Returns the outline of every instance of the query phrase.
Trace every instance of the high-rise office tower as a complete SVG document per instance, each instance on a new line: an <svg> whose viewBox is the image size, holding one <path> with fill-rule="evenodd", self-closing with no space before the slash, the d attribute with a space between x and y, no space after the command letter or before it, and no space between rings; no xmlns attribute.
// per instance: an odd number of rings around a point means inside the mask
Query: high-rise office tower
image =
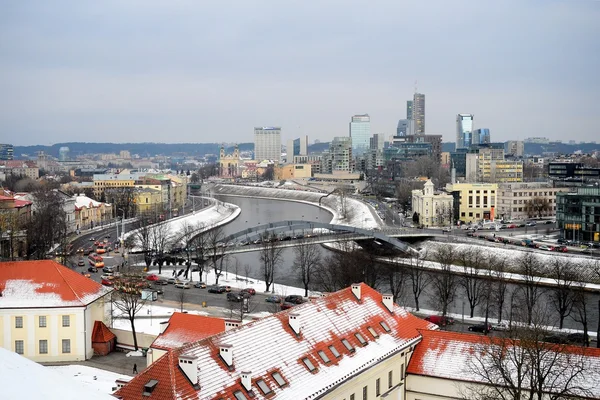
<svg viewBox="0 0 600 400"><path fill-rule="evenodd" d="M281 127L254 127L254 158L256 161L271 160L279 163L281 156Z"/></svg>
<svg viewBox="0 0 600 400"><path fill-rule="evenodd" d="M373 150L373 149L378 150L383 150L384 146L385 139L384 134L379 133L381 134L373 134L373 135L370 139L370 146L369 148Z"/></svg>
<svg viewBox="0 0 600 400"><path fill-rule="evenodd" d="M295 156L303 155L303 156L307 155L308 141L308 136L305 135L295 139L287 141L286 149L287 157L287 162L292 163Z"/></svg>
<svg viewBox="0 0 600 400"><path fill-rule="evenodd" d="M367 114L360 115L356 115L352 116L351 121L349 125L349 135L352 139L352 147L354 155L360 155L369 149L370 140L371 136L371 131L370 116Z"/></svg>
<svg viewBox="0 0 600 400"><path fill-rule="evenodd" d="M456 121L457 125L456 144L456 149L465 148L469 148L472 143L473 123L473 114L458 114Z"/></svg>
<svg viewBox="0 0 600 400"><path fill-rule="evenodd" d="M13 160L14 156L14 149L12 144L0 144L0 160Z"/></svg>
<svg viewBox="0 0 600 400"><path fill-rule="evenodd" d="M483 129L477 129L473 130L472 140L471 144L477 145L480 144L486 144L490 143L490 133L489 129L485 128L481 128Z"/></svg>
<svg viewBox="0 0 600 400"><path fill-rule="evenodd" d="M406 119L408 120L412 120L413 118L413 102L412 100L408 100L406 106Z"/></svg>
<svg viewBox="0 0 600 400"><path fill-rule="evenodd" d="M406 119L402 119L398 121L396 136L408 136L414 134L414 120Z"/></svg>
<svg viewBox="0 0 600 400"><path fill-rule="evenodd" d="M425 95L420 93L415 93L413 99L412 118L415 122L415 134L425 134Z"/></svg>

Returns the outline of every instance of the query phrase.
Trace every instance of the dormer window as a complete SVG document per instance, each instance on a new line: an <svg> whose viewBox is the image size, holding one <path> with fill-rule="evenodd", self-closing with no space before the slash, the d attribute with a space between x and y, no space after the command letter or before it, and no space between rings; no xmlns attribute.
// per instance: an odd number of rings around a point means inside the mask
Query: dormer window
<svg viewBox="0 0 600 400"><path fill-rule="evenodd" d="M385 321L381 321L380 324L383 329L387 332L390 332L391 330L390 328Z"/></svg>
<svg viewBox="0 0 600 400"><path fill-rule="evenodd" d="M368 343L367 342L364 338L360 333L356 333L355 336L360 343L364 346Z"/></svg>
<svg viewBox="0 0 600 400"><path fill-rule="evenodd" d="M341 340L343 344L347 349L348 351L353 352L355 351L354 347L349 343L347 339L343 339Z"/></svg>
<svg viewBox="0 0 600 400"><path fill-rule="evenodd" d="M238 390L239 391L234 392L234 396L236 400L248 400L246 396L245 396L243 392Z"/></svg>
<svg viewBox="0 0 600 400"><path fill-rule="evenodd" d="M274 372L272 375L273 378L279 386L280 387L282 387L286 385L287 383L283 378L279 372Z"/></svg>
<svg viewBox="0 0 600 400"><path fill-rule="evenodd" d="M375 331L373 327L369 326L368 328L367 326L367 329L369 332L373 337L374 338L378 338L379 336L376 331Z"/></svg>
<svg viewBox="0 0 600 400"><path fill-rule="evenodd" d="M326 354L323 350L319 350L318 353L320 357L323 361L325 363L329 363L330 361L329 357Z"/></svg>
<svg viewBox="0 0 600 400"><path fill-rule="evenodd" d="M306 358L301 359L309 371L310 372L312 372L316 370L316 368L313 364L310 359Z"/></svg>
<svg viewBox="0 0 600 400"><path fill-rule="evenodd" d="M266 395L270 394L272 392L268 385L267 385L263 379L260 379L255 382L263 394Z"/></svg>
<svg viewBox="0 0 600 400"><path fill-rule="evenodd" d="M336 358L339 358L340 356L340 354L335 347L336 346L331 345L330 347L329 345L329 349Z"/></svg>

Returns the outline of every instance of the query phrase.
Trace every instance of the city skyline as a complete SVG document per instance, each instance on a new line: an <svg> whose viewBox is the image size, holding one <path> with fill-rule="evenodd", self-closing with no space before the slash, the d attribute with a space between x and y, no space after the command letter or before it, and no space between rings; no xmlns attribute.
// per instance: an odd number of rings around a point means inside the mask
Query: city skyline
<svg viewBox="0 0 600 400"><path fill-rule="evenodd" d="M425 134L442 134L445 142L455 141L455 116L464 110L477 115L478 125L490 128L496 141L517 140L541 135L554 140L596 141L599 122L600 84L594 73L600 65L598 48L600 1L522 3L510 0L496 5L463 0L453 4L437 1L415 4L380 3L368 10L336 1L320 6L318 14L311 4L288 5L274 2L238 3L233 7L217 4L146 2L140 8L137 3L105 2L101 4L63 1L15 3L4 8L0 20L0 86L0 122L4 142L25 145L78 141L129 142L211 142L215 132L228 142L252 142L252 127L275 123L284 130L283 140L308 134L312 140L328 141L346 134L349 115L369 113L373 131L393 136L399 120L406 117L406 102L416 91L427 96ZM408 41L397 33L397 15L406 15L405 30L419 36L419 40ZM473 21L486 28L473 30ZM415 55L410 63L404 62L408 54ZM464 9L470 12L456 14L455 9ZM465 52L473 62L464 63ZM465 51L454 51L459 44Z"/></svg>

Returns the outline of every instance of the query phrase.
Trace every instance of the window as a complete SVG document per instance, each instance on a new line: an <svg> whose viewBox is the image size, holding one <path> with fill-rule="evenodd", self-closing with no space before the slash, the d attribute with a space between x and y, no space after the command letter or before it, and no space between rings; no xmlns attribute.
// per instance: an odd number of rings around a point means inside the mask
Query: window
<svg viewBox="0 0 600 400"><path fill-rule="evenodd" d="M22 340L16 340L15 343L15 352L18 354L24 354L24 341Z"/></svg>
<svg viewBox="0 0 600 400"><path fill-rule="evenodd" d="M360 343L364 346L367 345L367 341L364 338L360 333L356 333L355 336Z"/></svg>
<svg viewBox="0 0 600 400"><path fill-rule="evenodd" d="M355 400L355 394L351 394L350 396L350 400Z"/></svg>
<svg viewBox="0 0 600 400"><path fill-rule="evenodd" d="M282 387L286 385L287 383L282 377L280 373L278 372L274 372L272 375L273 378L280 387Z"/></svg>
<svg viewBox="0 0 600 400"><path fill-rule="evenodd" d="M70 327L70 316L68 315L63 315L62 318L62 327Z"/></svg>
<svg viewBox="0 0 600 400"><path fill-rule="evenodd" d="M400 373L401 380L404 380L405 378L405 367L403 362L401 365L401 375Z"/></svg>
<svg viewBox="0 0 600 400"><path fill-rule="evenodd" d="M391 330L390 328L385 321L381 321L380 324L383 329L387 332L390 332Z"/></svg>
<svg viewBox="0 0 600 400"><path fill-rule="evenodd" d="M15 319L15 328L23 328L23 317L21 316L16 316Z"/></svg>
<svg viewBox="0 0 600 400"><path fill-rule="evenodd" d="M323 362L328 363L331 361L324 351L320 350L318 353L320 357L323 361Z"/></svg>
<svg viewBox="0 0 600 400"><path fill-rule="evenodd" d="M71 352L70 339L63 339L62 342L62 353L69 353Z"/></svg>
<svg viewBox="0 0 600 400"><path fill-rule="evenodd" d="M47 323L46 316L39 316L39 326L40 328L44 328L47 327Z"/></svg>
<svg viewBox="0 0 600 400"><path fill-rule="evenodd" d="M312 363L311 360L307 358L303 358L302 360L305 365L310 372L312 372L317 369L315 367Z"/></svg>
<svg viewBox="0 0 600 400"><path fill-rule="evenodd" d="M367 329L371 335L375 338L378 338L379 336L375 330L373 330L375 329L369 326L368 328L367 326Z"/></svg>
<svg viewBox="0 0 600 400"><path fill-rule="evenodd" d="M347 339L343 339L341 340L343 344L347 349L348 351L353 352L354 350L353 346L349 343Z"/></svg>
<svg viewBox="0 0 600 400"><path fill-rule="evenodd" d="M363 389L363 393L362 398L363 400L367 400L368 386L364 386Z"/></svg>
<svg viewBox="0 0 600 400"><path fill-rule="evenodd" d="M47 354L48 352L48 345L47 340L39 340L39 353L42 354Z"/></svg>
<svg viewBox="0 0 600 400"><path fill-rule="evenodd" d="M380 394L380 381L379 377L376 381L376 396L379 396Z"/></svg>
<svg viewBox="0 0 600 400"><path fill-rule="evenodd" d="M330 347L329 345L329 349L336 358L339 358L340 357L340 353L337 350L332 344Z"/></svg>
<svg viewBox="0 0 600 400"><path fill-rule="evenodd" d="M392 371L389 371L388 374L388 388L391 388L393 384L393 375Z"/></svg>
<svg viewBox="0 0 600 400"><path fill-rule="evenodd" d="M267 394L271 393L271 390L264 380L261 379L256 382L256 383L259 388L263 394L267 395Z"/></svg>
<svg viewBox="0 0 600 400"><path fill-rule="evenodd" d="M236 400L247 400L247 397L241 391L237 391L233 393Z"/></svg>

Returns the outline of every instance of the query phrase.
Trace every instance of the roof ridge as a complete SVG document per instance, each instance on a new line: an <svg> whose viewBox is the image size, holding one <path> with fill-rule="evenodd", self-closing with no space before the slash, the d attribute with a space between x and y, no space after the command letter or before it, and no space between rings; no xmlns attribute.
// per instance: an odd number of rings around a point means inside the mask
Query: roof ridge
<svg viewBox="0 0 600 400"><path fill-rule="evenodd" d="M53 266L59 274L69 288L73 293L80 303L84 304L82 305L88 305L84 303L84 302L73 288L62 272L58 266L60 266L60 264L56 262L53 262Z"/></svg>

